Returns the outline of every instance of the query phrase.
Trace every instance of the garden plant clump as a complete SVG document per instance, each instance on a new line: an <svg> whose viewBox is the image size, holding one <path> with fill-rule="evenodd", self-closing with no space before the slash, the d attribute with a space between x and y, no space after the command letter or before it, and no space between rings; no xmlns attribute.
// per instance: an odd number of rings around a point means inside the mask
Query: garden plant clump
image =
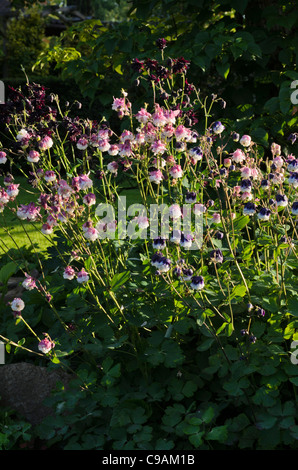
<svg viewBox="0 0 298 470"><path fill-rule="evenodd" d="M63 368L75 376L68 389L59 386L46 403L56 411L32 431L31 437L46 441L47 448L112 450L277 449L297 449L296 390L298 371L295 347L298 308L297 273L298 159L273 141L268 154L248 135L239 135L221 118L211 115L214 103L220 104L224 112L227 104L214 94L209 97L202 96L196 85L188 82L187 71L191 64L183 58L164 58L165 39L158 40L162 59L133 59L132 66L136 88L142 83L148 90L148 101L137 110L125 89L110 100L116 123L113 127L103 116L95 121L75 117L76 103L61 110L58 97L49 95L42 86L28 83L25 90L12 90L10 100L0 111L7 133L0 155L3 171L0 199L4 231L6 212L12 211L30 240L26 222L41 224L41 232L47 240L47 257L33 248L31 260L25 259L17 266L23 273L23 294L2 307L1 340L5 342L8 360L17 362L20 358L53 368ZM27 176L38 198L26 205L18 198L19 184L14 182L20 172ZM29 274L33 258L39 274L35 279ZM1 248L4 253L13 258L2 241Z"/></svg>

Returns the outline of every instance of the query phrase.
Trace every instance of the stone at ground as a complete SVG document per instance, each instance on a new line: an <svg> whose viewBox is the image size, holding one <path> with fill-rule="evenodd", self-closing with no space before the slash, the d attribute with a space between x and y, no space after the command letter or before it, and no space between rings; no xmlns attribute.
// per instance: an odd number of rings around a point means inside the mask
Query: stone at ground
<svg viewBox="0 0 298 470"><path fill-rule="evenodd" d="M72 376L61 370L50 370L45 367L36 366L30 363L22 362L23 363L8 364L0 366L0 406L7 407L17 412L33 425L40 423L46 416L50 415L54 412L42 402L48 397L55 388L58 382L63 383L66 387Z"/></svg>

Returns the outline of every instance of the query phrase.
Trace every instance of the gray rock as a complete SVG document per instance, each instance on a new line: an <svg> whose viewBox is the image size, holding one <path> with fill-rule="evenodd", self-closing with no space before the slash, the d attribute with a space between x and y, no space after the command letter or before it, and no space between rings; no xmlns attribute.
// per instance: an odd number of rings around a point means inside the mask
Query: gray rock
<svg viewBox="0 0 298 470"><path fill-rule="evenodd" d="M17 412L33 425L39 424L45 417L53 414L53 410L43 404L44 401L56 387L57 383L60 382L67 386L72 377L71 375L62 370L54 370L44 367L36 366L30 363L21 363L9 364L0 366L0 405L7 407Z"/></svg>

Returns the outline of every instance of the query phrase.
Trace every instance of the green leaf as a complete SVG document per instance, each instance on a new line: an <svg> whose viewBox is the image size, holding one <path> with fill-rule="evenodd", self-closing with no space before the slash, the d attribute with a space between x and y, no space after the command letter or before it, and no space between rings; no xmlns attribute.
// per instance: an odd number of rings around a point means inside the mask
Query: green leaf
<svg viewBox="0 0 298 470"><path fill-rule="evenodd" d="M215 427L209 432L206 435L206 439L209 440L213 440L221 442L223 442L227 439L228 433L227 429L227 425L222 425L224 426L219 426Z"/></svg>
<svg viewBox="0 0 298 470"><path fill-rule="evenodd" d="M20 267L18 264L12 261L10 262L9 262L0 269L0 281L2 284L6 284L7 282L13 274L15 274Z"/></svg>
<svg viewBox="0 0 298 470"><path fill-rule="evenodd" d="M248 216L239 216L241 217L237 217L233 222L233 226L235 230L240 230L244 228L249 222L250 221L250 217Z"/></svg>
<svg viewBox="0 0 298 470"><path fill-rule="evenodd" d="M244 297L246 293L246 289L245 285L238 285L236 286L235 286L231 294L231 298L238 297Z"/></svg>
<svg viewBox="0 0 298 470"><path fill-rule="evenodd" d="M130 276L130 272L128 271L123 271L125 272L115 274L111 282L111 288L113 292L115 292L121 287L129 280Z"/></svg>
<svg viewBox="0 0 298 470"><path fill-rule="evenodd" d="M216 69L219 74L220 75L225 79L227 79L228 76L230 71L230 64L228 63L217 63L216 65Z"/></svg>
<svg viewBox="0 0 298 470"><path fill-rule="evenodd" d="M198 448L203 442L202 438L204 434L204 431L200 432L198 432L189 436L189 440L192 445L196 448Z"/></svg>

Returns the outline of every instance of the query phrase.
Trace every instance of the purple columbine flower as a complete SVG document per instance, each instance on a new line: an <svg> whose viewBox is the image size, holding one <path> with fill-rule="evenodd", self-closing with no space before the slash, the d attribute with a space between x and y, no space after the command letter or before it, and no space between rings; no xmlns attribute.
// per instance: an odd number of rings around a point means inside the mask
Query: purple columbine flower
<svg viewBox="0 0 298 470"><path fill-rule="evenodd" d="M287 170L291 172L297 172L298 170L298 160L296 159L294 159L288 162Z"/></svg>
<svg viewBox="0 0 298 470"><path fill-rule="evenodd" d="M213 126L212 129L215 134L219 134L223 132L225 128L225 127L220 121L216 121Z"/></svg>
<svg viewBox="0 0 298 470"><path fill-rule="evenodd" d="M268 189L270 185L269 186L269 181L265 179L264 178L261 182L261 187L264 189Z"/></svg>
<svg viewBox="0 0 298 470"><path fill-rule="evenodd" d="M201 160L203 156L203 152L201 148L197 146L189 150L189 152L188 152L191 158L196 162Z"/></svg>
<svg viewBox="0 0 298 470"><path fill-rule="evenodd" d="M191 282L190 287L195 290L202 290L204 287L204 279L203 277L199 275L200 276L194 276L191 278Z"/></svg>
<svg viewBox="0 0 298 470"><path fill-rule="evenodd" d="M210 259L215 263L222 263L223 261L223 255L220 249L215 249L217 250L212 250L210 254Z"/></svg>
<svg viewBox="0 0 298 470"><path fill-rule="evenodd" d="M167 43L166 39L162 38L160 38L156 40L156 43L157 47L161 50L163 50L167 47Z"/></svg>
<svg viewBox="0 0 298 470"><path fill-rule="evenodd" d="M258 309L257 307L256 314L258 316L264 317L265 315L265 310L263 308L259 307Z"/></svg>
<svg viewBox="0 0 298 470"><path fill-rule="evenodd" d="M278 194L276 196L276 205L279 207L286 207L288 203L288 200L286 195Z"/></svg>
<svg viewBox="0 0 298 470"><path fill-rule="evenodd" d="M251 202L247 202L244 206L244 207L243 211L244 215L250 215L248 216L255 214L256 210L256 208L255 204Z"/></svg>
<svg viewBox="0 0 298 470"><path fill-rule="evenodd" d="M292 210L291 211L293 215L297 216L298 214L298 201L294 201L296 202L293 202L292 206Z"/></svg>
<svg viewBox="0 0 298 470"><path fill-rule="evenodd" d="M295 188L297 188L298 186L298 172L295 172L291 173L291 174L288 179L289 184L293 186Z"/></svg>
<svg viewBox="0 0 298 470"><path fill-rule="evenodd" d="M158 265L158 269L161 273L169 271L169 270L171 266L171 260L165 257L162 257L159 262Z"/></svg>
<svg viewBox="0 0 298 470"><path fill-rule="evenodd" d="M183 268L182 270L182 274L183 280L187 281L191 280L191 279L193 275L193 270L190 268Z"/></svg>
<svg viewBox="0 0 298 470"><path fill-rule="evenodd" d="M185 201L187 203L192 203L196 202L197 195L196 192L189 192L186 194Z"/></svg>
<svg viewBox="0 0 298 470"><path fill-rule="evenodd" d="M180 242L180 246L184 248L190 248L192 245L192 236L189 234L184 235L182 232Z"/></svg>
<svg viewBox="0 0 298 470"><path fill-rule="evenodd" d="M151 258L151 265L155 267L158 267L161 259L163 256L161 252L157 252L153 254Z"/></svg>
<svg viewBox="0 0 298 470"><path fill-rule="evenodd" d="M223 239L224 235L222 232L218 231L217 231L214 236L216 239L221 240Z"/></svg>
<svg viewBox="0 0 298 470"><path fill-rule="evenodd" d="M264 207L262 207L259 212L258 215L258 219L267 221L268 220L269 220L271 213L270 209L268 209Z"/></svg>
<svg viewBox="0 0 298 470"><path fill-rule="evenodd" d="M288 140L291 141L292 144L294 144L297 138L297 136L298 134L294 133L292 133L288 136Z"/></svg>
<svg viewBox="0 0 298 470"><path fill-rule="evenodd" d="M161 250L165 248L166 246L166 240L160 237L159 237L153 240L153 248Z"/></svg>
<svg viewBox="0 0 298 470"><path fill-rule="evenodd" d="M243 192L250 192L252 188L252 183L250 179L244 179L241 181L240 190Z"/></svg>

